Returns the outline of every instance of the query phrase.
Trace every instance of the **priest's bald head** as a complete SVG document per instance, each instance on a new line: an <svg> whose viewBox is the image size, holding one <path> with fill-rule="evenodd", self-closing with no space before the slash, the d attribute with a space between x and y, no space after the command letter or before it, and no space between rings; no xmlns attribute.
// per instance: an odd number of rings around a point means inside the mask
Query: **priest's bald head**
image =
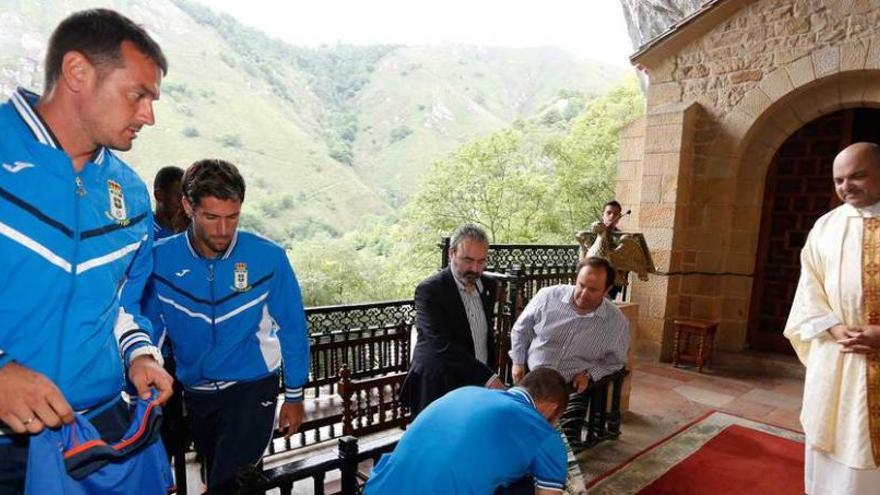
<svg viewBox="0 0 880 495"><path fill-rule="evenodd" d="M858 208L866 207L880 201L880 147L876 143L860 142L848 146L835 157L833 164L833 178L836 192L841 201Z"/></svg>

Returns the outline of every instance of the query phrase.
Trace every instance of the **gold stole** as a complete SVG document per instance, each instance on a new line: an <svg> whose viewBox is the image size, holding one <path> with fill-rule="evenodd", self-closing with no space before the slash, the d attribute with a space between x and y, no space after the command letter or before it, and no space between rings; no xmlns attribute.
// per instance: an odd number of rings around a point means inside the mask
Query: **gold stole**
<svg viewBox="0 0 880 495"><path fill-rule="evenodd" d="M865 323L872 325L880 325L880 218L863 218L864 231L863 238L862 277L862 284L863 294L862 299ZM880 352L875 351L866 355L867 381L867 394L868 418L873 457L876 465L880 465Z"/></svg>

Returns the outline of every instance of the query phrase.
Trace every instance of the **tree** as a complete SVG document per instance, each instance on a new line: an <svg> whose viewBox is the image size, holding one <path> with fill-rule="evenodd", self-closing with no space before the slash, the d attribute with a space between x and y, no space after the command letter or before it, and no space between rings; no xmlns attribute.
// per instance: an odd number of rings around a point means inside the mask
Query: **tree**
<svg viewBox="0 0 880 495"><path fill-rule="evenodd" d="M540 150L532 147L519 130L504 130L482 139L478 139L464 146L445 159L434 163L419 191L408 206L406 216L436 235L447 234L463 222L471 222L484 227L495 242L509 242L513 240L535 240L535 226L547 205L547 187L550 178L540 165Z"/></svg>
<svg viewBox="0 0 880 495"><path fill-rule="evenodd" d="M602 205L613 196L619 147L620 131L627 124L642 114L644 101L637 81L633 76L608 93L592 101L574 121L569 134L550 139L544 149L545 155L555 163L554 183L552 187L557 197L555 215L563 232L571 233L584 227L593 219L599 219Z"/></svg>

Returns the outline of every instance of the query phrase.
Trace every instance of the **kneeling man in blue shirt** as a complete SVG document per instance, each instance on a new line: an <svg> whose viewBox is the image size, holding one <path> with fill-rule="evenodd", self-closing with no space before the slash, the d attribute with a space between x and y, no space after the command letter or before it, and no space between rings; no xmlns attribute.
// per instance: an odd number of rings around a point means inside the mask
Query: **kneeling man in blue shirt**
<svg viewBox="0 0 880 495"><path fill-rule="evenodd" d="M566 382L558 372L549 368L537 368L526 375L518 386L506 391L469 386L454 390L433 403L421 413L403 436L393 453L382 456L366 486L365 495L417 494L421 495L480 494L491 495L499 488L516 482L527 476L534 477L534 494L539 495L562 493L567 475L567 454L561 437L553 426L566 407L568 395Z"/></svg>

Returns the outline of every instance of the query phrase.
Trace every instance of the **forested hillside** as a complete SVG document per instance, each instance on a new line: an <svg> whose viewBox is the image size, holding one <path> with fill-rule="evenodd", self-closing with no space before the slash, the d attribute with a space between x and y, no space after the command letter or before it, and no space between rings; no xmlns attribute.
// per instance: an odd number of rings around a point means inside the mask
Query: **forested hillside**
<svg viewBox="0 0 880 495"><path fill-rule="evenodd" d="M460 46L427 47L334 45L317 48L294 47L189 0L37 0L0 2L0 92L7 94L18 85L38 89L41 84L42 58L49 32L64 15L79 9L98 6L113 7L145 25L162 44L171 66L157 110L158 125L143 132L128 159L149 182L156 169L168 164L186 165L197 159L212 156L230 159L242 167L250 188L244 223L286 243L307 239L320 232L338 236L370 217L388 215L405 203L431 163L471 139L500 129L559 99L560 90L589 96L604 92L621 78L622 70L580 60L555 49L482 49Z"/></svg>
<svg viewBox="0 0 880 495"><path fill-rule="evenodd" d="M410 297L414 283L437 267L440 257L435 244L458 223L471 220L487 227L496 242L571 242L571 234L595 217L599 205L611 196L619 129L642 111L642 98L635 80L622 69L582 60L555 48L492 48L467 46L337 45L314 48L291 46L190 0L40 0L0 2L0 92L8 94L18 85L40 91L43 52L50 31L68 12L98 6L114 8L145 25L163 47L171 65L157 107L157 125L142 132L133 150L124 156L149 183L158 167L171 164L183 166L205 157L225 158L239 165L249 185L241 224L289 247L308 305Z"/></svg>

